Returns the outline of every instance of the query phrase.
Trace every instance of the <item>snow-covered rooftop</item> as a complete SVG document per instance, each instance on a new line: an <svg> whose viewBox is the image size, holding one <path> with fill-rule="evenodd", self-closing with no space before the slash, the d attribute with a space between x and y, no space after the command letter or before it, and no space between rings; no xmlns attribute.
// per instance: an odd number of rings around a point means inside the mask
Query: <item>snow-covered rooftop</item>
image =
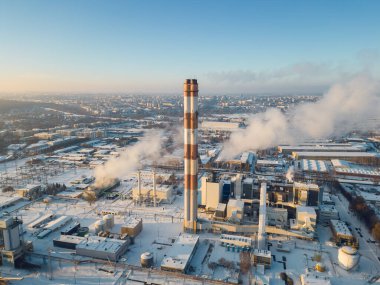
<svg viewBox="0 0 380 285"><path fill-rule="evenodd" d="M195 235L187 234L181 234L172 246L167 255L162 261L161 268L165 268L170 269L181 271L185 271L186 268L193 254L199 240L199 236Z"/></svg>

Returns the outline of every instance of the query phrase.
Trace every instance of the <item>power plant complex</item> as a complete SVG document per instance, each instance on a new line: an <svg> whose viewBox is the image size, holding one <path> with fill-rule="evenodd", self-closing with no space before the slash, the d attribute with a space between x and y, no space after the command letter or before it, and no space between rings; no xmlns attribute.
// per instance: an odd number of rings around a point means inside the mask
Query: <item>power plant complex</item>
<svg viewBox="0 0 380 285"><path fill-rule="evenodd" d="M30 158L20 156L13 162L0 165L0 263L2 271L0 281L25 279L25 284L55 284L65 282L72 284L197 284L223 284L262 285L267 284L336 285L355 278L360 281L353 284L371 284L380 279L380 257L374 254L380 239L380 171L378 165L380 141L355 138L300 142L295 145L280 145L261 149L249 148L235 155L228 154L228 142L237 133L250 132L247 111L277 106L282 110L294 105L293 98L228 96L199 96L198 79L185 79L183 87L183 99L180 93L172 100L150 97L133 106L144 111L133 120L110 122L101 127L103 137L98 137L98 128L90 129L94 135L83 139L83 143L59 149ZM70 136L84 133L79 123L78 130L58 128L54 133L47 130L36 135L52 142L62 134ZM257 136L235 140L236 145L259 142L267 134L258 132ZM183 120L183 140L175 125ZM371 232L365 230L367 220L375 223ZM25 275L3 276L21 269ZM367 274L368 280L363 280L363 273ZM11 150L22 146L11 145ZM82 279L76 280L77 272Z"/></svg>

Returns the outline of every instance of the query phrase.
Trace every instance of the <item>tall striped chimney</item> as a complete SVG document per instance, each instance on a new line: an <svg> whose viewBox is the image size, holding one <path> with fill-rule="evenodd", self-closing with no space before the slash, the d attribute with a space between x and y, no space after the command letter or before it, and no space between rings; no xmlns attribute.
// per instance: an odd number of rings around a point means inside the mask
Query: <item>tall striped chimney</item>
<svg viewBox="0 0 380 285"><path fill-rule="evenodd" d="M196 79L186 79L184 85L184 227L185 231L196 232L197 212L197 202L198 180L198 84Z"/></svg>
<svg viewBox="0 0 380 285"><path fill-rule="evenodd" d="M259 218L258 234L257 237L257 248L263 250L266 248L266 202L267 190L267 186L266 182L261 182L260 197Z"/></svg>

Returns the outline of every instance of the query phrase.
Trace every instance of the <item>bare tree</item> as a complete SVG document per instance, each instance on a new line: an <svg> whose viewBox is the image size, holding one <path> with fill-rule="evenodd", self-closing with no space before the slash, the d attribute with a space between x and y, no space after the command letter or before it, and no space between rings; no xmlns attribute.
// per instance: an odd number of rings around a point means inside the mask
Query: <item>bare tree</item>
<svg viewBox="0 0 380 285"><path fill-rule="evenodd" d="M243 274L244 274L248 273L251 267L251 260L249 252L241 252L240 255L240 269Z"/></svg>

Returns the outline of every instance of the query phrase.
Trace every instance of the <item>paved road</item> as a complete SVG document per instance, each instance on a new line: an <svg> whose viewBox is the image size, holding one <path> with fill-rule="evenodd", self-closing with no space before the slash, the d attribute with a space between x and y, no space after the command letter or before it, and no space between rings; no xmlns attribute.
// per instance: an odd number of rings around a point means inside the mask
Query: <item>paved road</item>
<svg viewBox="0 0 380 285"><path fill-rule="evenodd" d="M369 234L367 229L363 223L355 216L349 210L349 203L347 199L343 195L339 193L338 196L333 196L333 200L338 211L340 216L341 220L348 222L351 224L352 231L355 236L359 239L359 252L363 255L372 260L374 265L379 272L380 270L380 262L377 254L380 253L378 245L372 243L368 243L367 240L373 240L372 236ZM362 237L359 235L355 228L360 228L361 230Z"/></svg>

